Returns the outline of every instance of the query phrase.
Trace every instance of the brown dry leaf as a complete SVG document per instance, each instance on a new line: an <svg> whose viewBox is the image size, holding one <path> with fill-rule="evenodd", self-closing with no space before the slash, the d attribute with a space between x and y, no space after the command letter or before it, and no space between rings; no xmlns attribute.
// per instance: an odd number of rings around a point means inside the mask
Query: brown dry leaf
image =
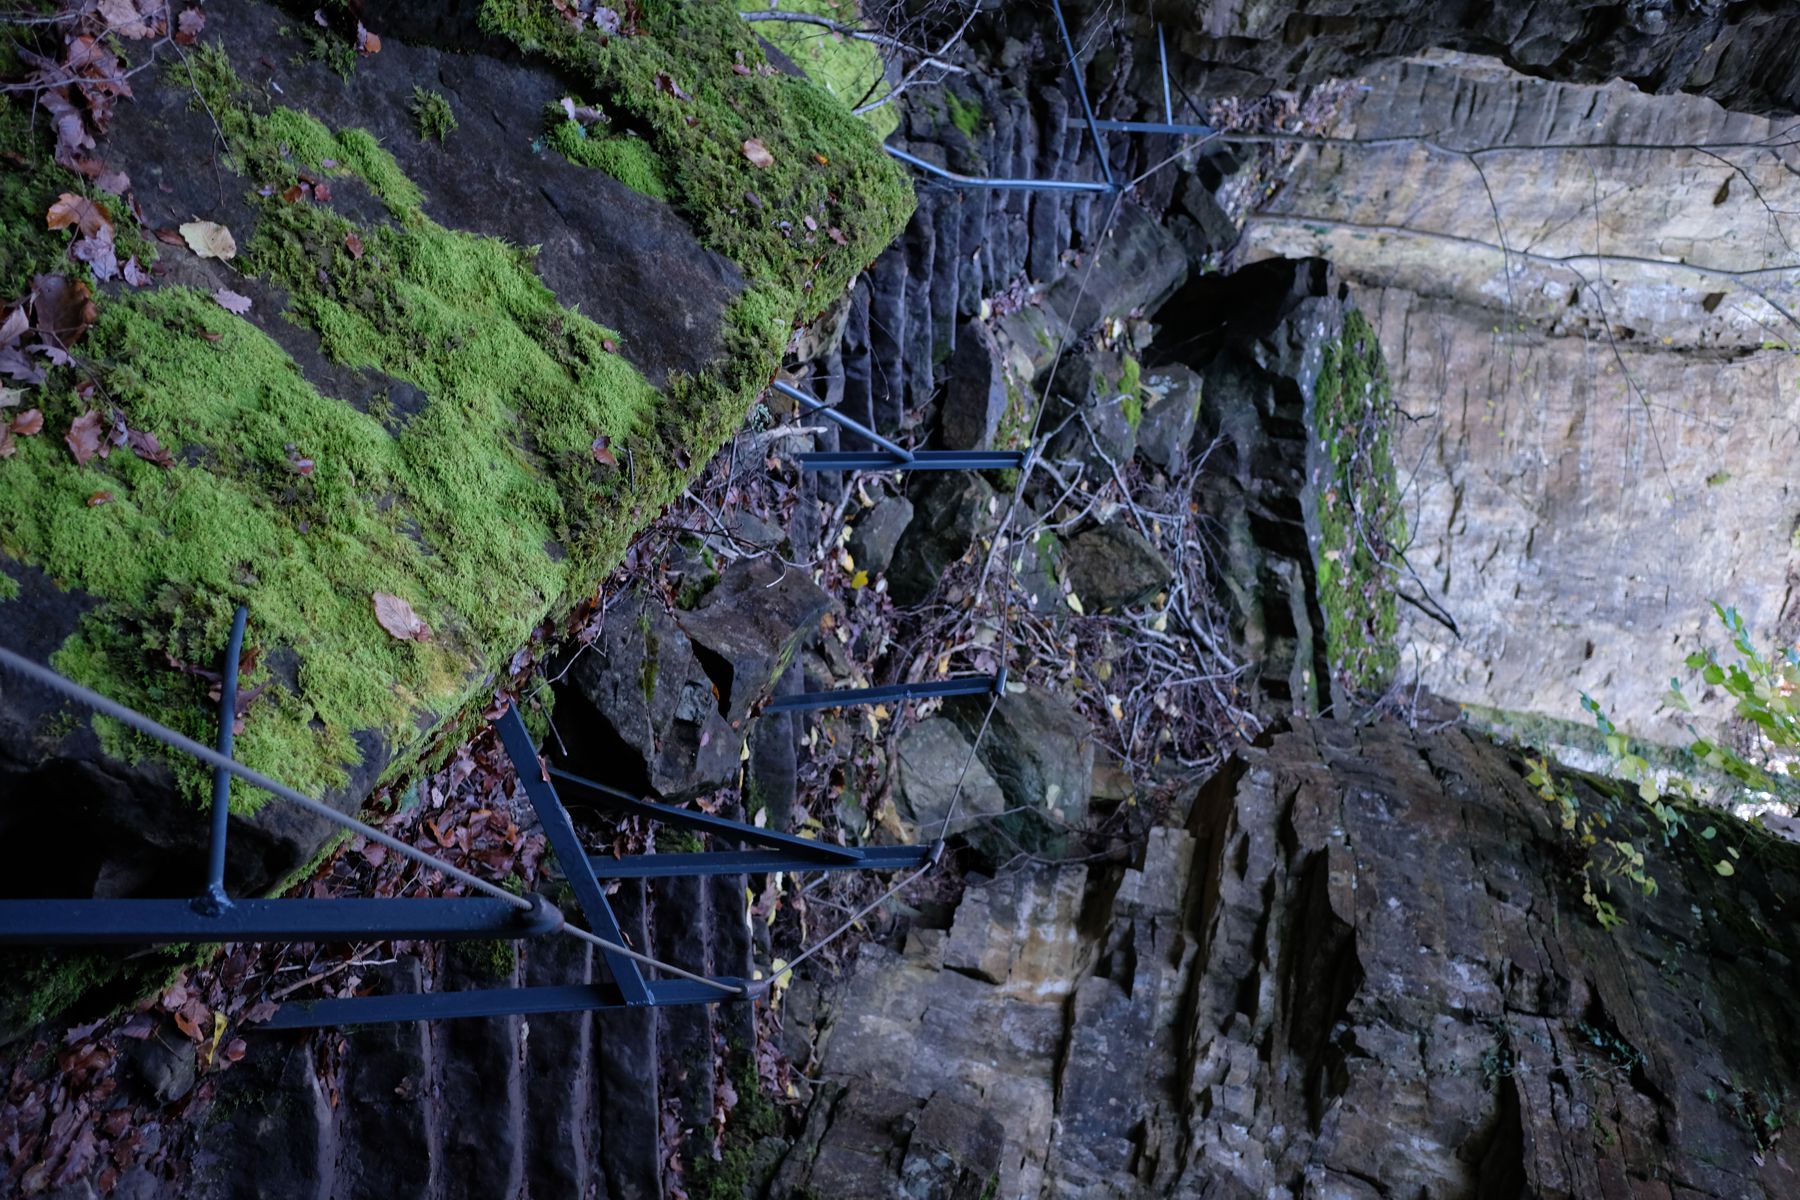
<svg viewBox="0 0 1800 1200"><path fill-rule="evenodd" d="M216 302L227 311L239 315L247 314L251 309L252 305L250 298L225 288L219 288L213 295Z"/></svg>
<svg viewBox="0 0 1800 1200"><path fill-rule="evenodd" d="M752 138L744 141L742 146L743 154L752 165L760 169L765 169L774 166L774 157L760 140Z"/></svg>
<svg viewBox="0 0 1800 1200"><path fill-rule="evenodd" d="M136 0L98 0L97 13L105 22L109 31L127 39L140 40L158 35L160 31L160 21L156 20L162 6L153 0L151 13L147 14L141 11Z"/></svg>
<svg viewBox="0 0 1800 1200"><path fill-rule="evenodd" d="M172 455L165 449L154 435L145 431L128 429L126 435L126 444L137 457L165 469L170 469L175 465Z"/></svg>
<svg viewBox="0 0 1800 1200"><path fill-rule="evenodd" d="M344 240L344 246L353 259L360 259L364 252L364 243L356 233L352 232L346 234Z"/></svg>
<svg viewBox="0 0 1800 1200"><path fill-rule="evenodd" d="M304 196L304 190L300 184L294 184L285 189L281 194L282 201L290 204L298 202Z"/></svg>
<svg viewBox="0 0 1800 1200"><path fill-rule="evenodd" d="M658 89L684 102L692 100L692 96L681 88L679 84L666 72L658 72L655 77L655 83Z"/></svg>
<svg viewBox="0 0 1800 1200"><path fill-rule="evenodd" d="M198 220L182 224L178 230L188 246L198 257L228 260L236 256L237 250L235 240L229 229L212 221Z"/></svg>
<svg viewBox="0 0 1800 1200"><path fill-rule="evenodd" d="M322 180L312 184L313 198L318 203L328 203L331 199L332 193L329 184Z"/></svg>
<svg viewBox="0 0 1800 1200"><path fill-rule="evenodd" d="M263 1000L255 1004L242 1015L240 1024L259 1024L267 1021L278 1011L279 1005L271 1001Z"/></svg>
<svg viewBox="0 0 1800 1200"><path fill-rule="evenodd" d="M144 287L149 285L151 281L149 273L144 270L136 257L132 256L121 268L121 274L126 283L134 287Z"/></svg>
<svg viewBox="0 0 1800 1200"><path fill-rule="evenodd" d="M32 300L37 330L52 346L65 351L74 345L97 317L97 310L92 300L92 293L82 281L59 275L39 275L34 278Z"/></svg>
<svg viewBox="0 0 1800 1200"><path fill-rule="evenodd" d="M617 459L610 449L610 438L606 435L600 435L594 439L591 448L595 461L603 465L616 468L618 464Z"/></svg>
<svg viewBox="0 0 1800 1200"><path fill-rule="evenodd" d="M356 29L356 38L360 52L367 54L375 54L381 51L381 40L377 35L367 30L359 20Z"/></svg>
<svg viewBox="0 0 1800 1200"><path fill-rule="evenodd" d="M90 410L74 419L65 437L65 441L79 465L85 465L96 455L104 460L110 453L110 444L104 439L105 425L103 419L97 411Z"/></svg>
<svg viewBox="0 0 1800 1200"><path fill-rule="evenodd" d="M41 433L44 423L43 415L39 409L33 408L24 411L14 418L7 427L10 432L22 436L35 436Z"/></svg>
<svg viewBox="0 0 1800 1200"><path fill-rule="evenodd" d="M16 453L16 446L13 436L9 428L0 426L0 459L10 458Z"/></svg>
<svg viewBox="0 0 1800 1200"><path fill-rule="evenodd" d="M177 21L176 42L185 45L193 45L204 28L205 20L204 14L199 8L188 8L181 13Z"/></svg>
<svg viewBox="0 0 1800 1200"><path fill-rule="evenodd" d="M374 592L372 596L376 619L385 631L397 639L425 642L431 640L432 632L406 600L388 593Z"/></svg>
<svg viewBox="0 0 1800 1200"><path fill-rule="evenodd" d="M848 238L837 226L832 226L827 228L827 233L831 240L840 246L844 246L848 245Z"/></svg>
<svg viewBox="0 0 1800 1200"><path fill-rule="evenodd" d="M243 1038L234 1038L224 1047L223 1054L226 1060L234 1063L240 1061L247 1052L247 1045Z"/></svg>
<svg viewBox="0 0 1800 1200"><path fill-rule="evenodd" d="M103 490L91 494L86 502L88 507L99 507L111 502L113 498L112 492Z"/></svg>
<svg viewBox="0 0 1800 1200"><path fill-rule="evenodd" d="M46 213L47 228L58 229L76 226L82 234L92 236L104 228L110 231L112 224L110 214L100 205L91 200L73 193L63 192Z"/></svg>

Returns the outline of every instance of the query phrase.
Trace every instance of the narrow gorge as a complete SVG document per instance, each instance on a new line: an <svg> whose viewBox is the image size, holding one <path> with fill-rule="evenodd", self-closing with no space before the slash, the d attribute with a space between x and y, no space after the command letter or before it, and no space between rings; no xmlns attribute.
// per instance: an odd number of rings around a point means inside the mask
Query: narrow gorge
<svg viewBox="0 0 1800 1200"><path fill-rule="evenodd" d="M1800 15L1746 0L1451 4L904 0L344 2L49 0L0 16L0 651L0 828L18 852L0 890L0 1179L17 1196L693 1200L1542 1197L1698 1200L1800 1196L1800 1043L1788 1028L1797 959L1800 496L1789 479L1800 428ZM215 793L230 800L221 886L233 900L531 905L527 920L435 938L372 922L325 937L114 945L53 906L204 893ZM303 809L83 705L84 687L210 747L229 708L235 760L325 805ZM349 1001L491 995L490 1016L294 1025ZM636 1003L619 951L691 1000Z"/></svg>

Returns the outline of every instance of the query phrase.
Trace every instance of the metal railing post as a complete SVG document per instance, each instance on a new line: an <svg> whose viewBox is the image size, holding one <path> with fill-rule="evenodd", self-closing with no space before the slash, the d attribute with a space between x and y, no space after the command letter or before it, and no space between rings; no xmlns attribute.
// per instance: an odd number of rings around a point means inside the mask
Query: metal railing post
<svg viewBox="0 0 1800 1200"><path fill-rule="evenodd" d="M773 380L770 386L775 390L797 401L813 412L828 419L878 446L900 462L911 463L914 459L914 454L816 398L779 380Z"/></svg>
<svg viewBox="0 0 1800 1200"><path fill-rule="evenodd" d="M208 878L205 892L193 902L196 911L208 916L218 916L232 906L224 886L231 776L224 768L215 768L214 774L209 851ZM220 723L217 745L220 755L233 756L240 660L247 622L247 606L240 605L236 610L227 650L221 686Z"/></svg>

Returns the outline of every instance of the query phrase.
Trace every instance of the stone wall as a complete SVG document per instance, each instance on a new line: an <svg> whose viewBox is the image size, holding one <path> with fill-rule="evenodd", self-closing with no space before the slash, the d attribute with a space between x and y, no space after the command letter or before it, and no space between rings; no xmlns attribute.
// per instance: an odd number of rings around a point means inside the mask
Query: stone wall
<svg viewBox="0 0 1800 1200"><path fill-rule="evenodd" d="M969 886L949 920L924 918L900 947L865 946L855 976L824 1003L814 1133L791 1152L778 1180L825 1195L902 1196L906 1136L870 1138L882 1113L945 1105L988 1116L1001 1130L969 1145L999 1167L999 1195L1060 1198L1488 1196L1780 1197L1800 1186L1800 1161L1758 1114L1786 1109L1794 1046L1786 1036L1797 860L1791 846L1759 850L1756 873L1724 882L1706 861L1679 849L1652 853L1659 896L1613 894L1626 923L1609 934L1592 920L1552 812L1524 783L1516 756L1458 728L1429 735L1327 722L1300 725L1245 755L1193 801L1185 826L1157 828L1127 866L1052 865ZM820 1010L814 995L789 997L790 1046Z"/></svg>
<svg viewBox="0 0 1800 1200"><path fill-rule="evenodd" d="M1322 255L1352 281L1380 330L1403 412L1396 457L1407 479L1413 566L1458 622L1461 637L1413 612L1402 637L1425 685L1457 701L1578 719L1580 691L1598 696L1639 733L1676 740L1681 727L1657 711L1668 679L1711 621L1711 600L1737 605L1754 628L1769 632L1786 614L1800 500L1791 483L1792 450L1800 436L1800 357L1771 343L1793 343L1797 280L1792 249L1800 190L1789 151L1680 149L1690 144L1759 143L1777 135L1780 122L1728 112L1702 98L1645 96L1624 82L1594 88L1525 78L1492 61L1441 55L1374 68L1330 133L1370 140L1434 133L1437 150L1416 142L1303 150L1278 195L1248 215L1241 257ZM1515 143L1595 144L1598 148L1479 154L1459 151ZM1610 142L1649 143L1665 148L1621 151ZM1498 249L1496 210L1509 252Z"/></svg>

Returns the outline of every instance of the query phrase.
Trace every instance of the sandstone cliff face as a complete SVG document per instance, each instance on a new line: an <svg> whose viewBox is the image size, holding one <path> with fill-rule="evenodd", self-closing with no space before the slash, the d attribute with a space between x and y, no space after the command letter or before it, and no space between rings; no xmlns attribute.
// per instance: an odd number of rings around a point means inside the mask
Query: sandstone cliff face
<svg viewBox="0 0 1800 1200"><path fill-rule="evenodd" d="M1156 829L1131 867L1047 867L969 887L946 929L915 928L902 951L866 946L854 979L831 999L822 1048L824 1088L814 1106L819 1145L796 1147L779 1178L822 1195L903 1196L910 1113L936 1105L987 1114L1004 1132L964 1143L971 1173L998 1166L1001 1197L1135 1197L1781 1197L1800 1189L1800 1163L1766 1114L1785 1109L1795 1062L1785 1000L1793 983L1795 849L1755 842L1755 873L1724 882L1702 860L1655 851L1658 897L1613 893L1627 924L1609 934L1592 922L1549 808L1524 785L1516 756L1460 729L1428 735L1326 722L1300 725L1245 757L1194 800L1185 827Z"/></svg>
<svg viewBox="0 0 1800 1200"><path fill-rule="evenodd" d="M1645 96L1624 82L1594 88L1524 78L1491 61L1441 55L1373 68L1330 134L1401 142L1302 150L1281 192L1248 215L1242 257L1323 255L1352 281L1380 330L1401 410L1397 449L1414 537L1410 561L1459 623L1461 638L1412 612L1401 636L1425 685L1457 700L1565 718L1580 717L1579 692L1593 693L1644 734L1678 741L1680 726L1657 713L1665 681L1711 618L1709 601L1737 604L1753 627L1770 631L1786 614L1800 499L1791 482L1792 449L1800 435L1800 361L1791 350L1799 275L1790 268L1800 184L1780 140L1780 121L1728 112L1701 98ZM1569 148L1473 154L1485 147L1543 143Z"/></svg>

